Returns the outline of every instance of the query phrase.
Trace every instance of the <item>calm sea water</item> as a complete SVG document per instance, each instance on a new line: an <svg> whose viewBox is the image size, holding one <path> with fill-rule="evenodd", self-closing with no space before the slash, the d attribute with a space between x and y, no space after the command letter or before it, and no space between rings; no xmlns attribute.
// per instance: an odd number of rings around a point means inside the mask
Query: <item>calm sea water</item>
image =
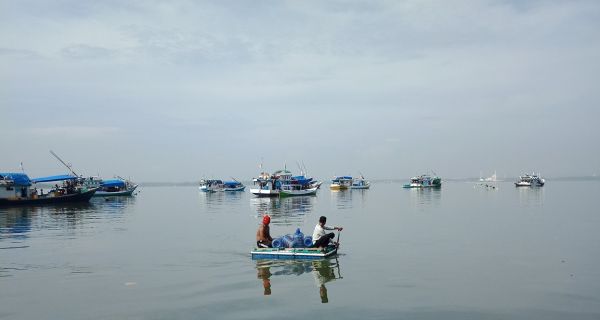
<svg viewBox="0 0 600 320"><path fill-rule="evenodd" d="M145 187L135 198L95 199L88 205L0 209L0 319L365 319L600 319L600 181L549 181L545 187L537 189L516 189L510 182L498 183L496 189L481 188L465 182L448 182L439 190L406 190L398 183L374 183L371 190L332 192L324 185L317 196L281 199L258 199L248 193L202 194L194 187ZM249 254L262 213L272 215L272 235L291 233L297 228L310 235L320 215L328 216L328 224L343 226L340 255L333 259L310 262L276 261L253 261Z"/></svg>

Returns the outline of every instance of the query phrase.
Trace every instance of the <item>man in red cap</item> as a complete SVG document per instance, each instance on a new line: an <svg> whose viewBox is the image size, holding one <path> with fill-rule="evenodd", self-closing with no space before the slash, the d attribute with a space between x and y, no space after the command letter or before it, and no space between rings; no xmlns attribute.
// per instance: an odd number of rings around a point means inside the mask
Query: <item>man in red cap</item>
<svg viewBox="0 0 600 320"><path fill-rule="evenodd" d="M272 247L272 243L273 239L270 235L270 226L269 228L270 220L270 216L266 215L263 218L262 223L259 227L257 231L256 237L257 243L257 247L262 248Z"/></svg>

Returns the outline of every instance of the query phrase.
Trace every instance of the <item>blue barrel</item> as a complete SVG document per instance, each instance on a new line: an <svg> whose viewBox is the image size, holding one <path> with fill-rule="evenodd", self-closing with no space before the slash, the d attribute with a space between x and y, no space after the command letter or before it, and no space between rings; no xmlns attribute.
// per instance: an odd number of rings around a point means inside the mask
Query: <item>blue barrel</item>
<svg viewBox="0 0 600 320"><path fill-rule="evenodd" d="M283 247L292 248L293 246L293 242L294 240L292 235L286 234L288 235L285 235L281 238L283 243Z"/></svg>
<svg viewBox="0 0 600 320"><path fill-rule="evenodd" d="M277 239L273 239L272 243L272 247L275 248L283 248L284 246L282 238L275 238Z"/></svg>
<svg viewBox="0 0 600 320"><path fill-rule="evenodd" d="M311 236L305 236L303 240L303 243L305 247L311 247L313 243L312 238Z"/></svg>
<svg viewBox="0 0 600 320"><path fill-rule="evenodd" d="M299 248L304 247L304 240L303 242L304 237L303 233L300 230L298 227L293 237L293 247L295 248Z"/></svg>

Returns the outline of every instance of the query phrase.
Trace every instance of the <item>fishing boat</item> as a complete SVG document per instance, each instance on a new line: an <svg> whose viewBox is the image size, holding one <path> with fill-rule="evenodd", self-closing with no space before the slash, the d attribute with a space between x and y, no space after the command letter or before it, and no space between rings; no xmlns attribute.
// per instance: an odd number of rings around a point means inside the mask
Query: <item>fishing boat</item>
<svg viewBox="0 0 600 320"><path fill-rule="evenodd" d="M282 180L282 183L280 192L280 196L294 196L311 195L315 195L319 187L312 184L312 178L307 178L303 176L295 176L287 180Z"/></svg>
<svg viewBox="0 0 600 320"><path fill-rule="evenodd" d="M329 257L336 254L338 249L334 246L328 246L322 249L318 248L255 248L251 251L252 259L320 259Z"/></svg>
<svg viewBox="0 0 600 320"><path fill-rule="evenodd" d="M403 185L404 188L437 188L441 187L441 182L442 184L441 178L437 177L432 177L429 175L424 174L420 176L412 177L410 183L408 184Z"/></svg>
<svg viewBox="0 0 600 320"><path fill-rule="evenodd" d="M29 205L38 205L64 203L88 202L97 190L97 188L90 189L83 185L78 177L69 175L64 175L30 179L25 173L0 173L0 206ZM38 189L36 183L56 182L61 181L61 185L55 184L54 187L50 187L46 193L42 188Z"/></svg>
<svg viewBox="0 0 600 320"><path fill-rule="evenodd" d="M527 174L520 176L518 180L515 182L515 186L518 187L540 187L544 186L546 180L542 178L534 173L531 175Z"/></svg>
<svg viewBox="0 0 600 320"><path fill-rule="evenodd" d="M236 180L234 181L224 181L217 179L204 179L200 181L199 190L203 192L225 192L244 191L245 187L242 183Z"/></svg>
<svg viewBox="0 0 600 320"><path fill-rule="evenodd" d="M353 182L353 178L350 176L336 176L331 180L330 189L333 190L345 190L350 188Z"/></svg>
<svg viewBox="0 0 600 320"><path fill-rule="evenodd" d="M103 180L100 185L99 189L94 196L128 196L132 195L135 189L139 186L128 180L123 179L121 178L115 179Z"/></svg>
<svg viewBox="0 0 600 320"><path fill-rule="evenodd" d="M370 187L370 182L368 181L361 175L360 178L357 178L353 179L351 186L351 189L369 189Z"/></svg>
<svg viewBox="0 0 600 320"><path fill-rule="evenodd" d="M278 178L266 172L262 172L257 178L253 179L253 182L255 187L250 189L250 192L255 195L261 197L270 197L279 196L281 188L281 184Z"/></svg>

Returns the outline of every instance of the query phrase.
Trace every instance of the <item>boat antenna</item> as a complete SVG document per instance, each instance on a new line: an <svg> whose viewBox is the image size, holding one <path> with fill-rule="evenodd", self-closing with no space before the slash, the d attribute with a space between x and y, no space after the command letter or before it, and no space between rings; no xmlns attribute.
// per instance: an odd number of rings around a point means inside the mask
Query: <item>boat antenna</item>
<svg viewBox="0 0 600 320"><path fill-rule="evenodd" d="M20 162L20 168L23 173L25 173L23 166L23 162Z"/></svg>
<svg viewBox="0 0 600 320"><path fill-rule="evenodd" d="M72 166L72 165L66 163L55 153L51 150L50 149L50 153L55 157L66 167L67 167L70 172L77 177L79 177L79 175L73 171Z"/></svg>

